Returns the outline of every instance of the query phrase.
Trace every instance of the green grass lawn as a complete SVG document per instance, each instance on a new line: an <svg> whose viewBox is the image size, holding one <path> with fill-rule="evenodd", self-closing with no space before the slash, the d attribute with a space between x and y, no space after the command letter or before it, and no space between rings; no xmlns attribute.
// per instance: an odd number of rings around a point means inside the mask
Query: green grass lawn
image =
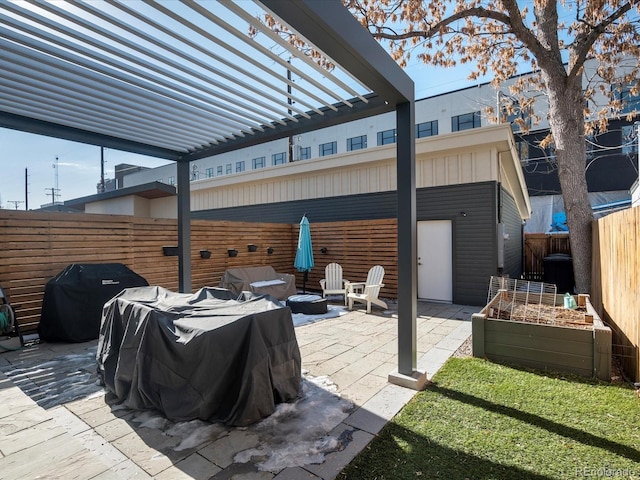
<svg viewBox="0 0 640 480"><path fill-rule="evenodd" d="M474 358L451 358L440 371L426 391L419 393L339 475L339 479L509 479L640 478L640 400L633 389L569 376L520 370Z"/></svg>

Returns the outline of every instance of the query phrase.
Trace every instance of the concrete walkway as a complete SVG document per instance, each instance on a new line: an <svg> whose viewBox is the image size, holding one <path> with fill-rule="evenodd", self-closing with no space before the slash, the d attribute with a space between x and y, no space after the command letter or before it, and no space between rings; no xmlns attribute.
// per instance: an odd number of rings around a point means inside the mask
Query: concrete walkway
<svg viewBox="0 0 640 480"><path fill-rule="evenodd" d="M332 439L331 447L323 449L320 457L281 469L264 471L264 448L276 448L268 441L269 431L253 427L235 428L201 422L189 428L192 434L188 441L173 434L168 421L157 417L145 423L139 421L140 413L109 407L105 402L104 393L96 384L95 369L92 363L96 342L81 344L41 344L18 351L0 354L0 479L132 479L155 478L160 480L179 479L333 479L374 437L380 430L417 392L387 383L387 375L397 367L397 317L392 309L385 312L375 309L369 316L364 310L355 310L339 317L296 327L305 378L323 378L326 385L334 384L333 403L350 406L344 415L328 427L330 431L318 433L318 442ZM431 377L471 334L471 314L481 308L418 302L418 367ZM83 397L63 404L59 401L73 389L79 389ZM73 371L65 370L64 363L74 364ZM241 461L242 451L251 454Z"/></svg>

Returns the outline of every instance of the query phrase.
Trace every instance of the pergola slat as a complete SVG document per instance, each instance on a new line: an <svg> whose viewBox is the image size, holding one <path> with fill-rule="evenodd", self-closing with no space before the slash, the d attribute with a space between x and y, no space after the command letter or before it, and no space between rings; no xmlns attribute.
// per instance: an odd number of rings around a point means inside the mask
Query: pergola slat
<svg viewBox="0 0 640 480"><path fill-rule="evenodd" d="M413 82L338 0L260 0L238 3L184 0L167 4L150 0L95 0L91 2L30 0L18 3L0 0L0 70L0 100L0 126L177 161L179 270L180 291L191 291L189 161L395 110L398 130L397 158L398 194L398 331L399 373L408 376L402 382L416 378L416 247L414 95ZM336 64L336 72L326 73L305 58L295 66L246 34L257 6L279 18L292 32L296 32ZM301 58L296 50L263 28L260 33L291 57ZM296 81L287 78L286 71L296 74ZM69 109L62 108L68 98ZM345 76L356 82L343 81Z"/></svg>

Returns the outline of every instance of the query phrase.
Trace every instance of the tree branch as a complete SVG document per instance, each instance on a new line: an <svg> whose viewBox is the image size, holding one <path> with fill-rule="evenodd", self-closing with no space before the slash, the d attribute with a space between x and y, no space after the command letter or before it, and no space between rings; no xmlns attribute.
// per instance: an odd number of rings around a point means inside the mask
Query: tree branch
<svg viewBox="0 0 640 480"><path fill-rule="evenodd" d="M476 8L464 9L438 22L426 30L418 30L395 35L390 35L383 32L373 33L373 36L378 39L402 40L416 37L431 38L440 33L451 24L462 19L471 17L486 18L498 21L509 28L511 24L509 16L497 11L487 9L483 7L474 7Z"/></svg>
<svg viewBox="0 0 640 480"><path fill-rule="evenodd" d="M629 1L615 11L599 24L594 26L587 32L578 34L571 48L574 52L575 59L570 67L569 76L574 77L578 75L586 59L591 48L599 37L606 32L606 29L630 10L632 6Z"/></svg>
<svg viewBox="0 0 640 480"><path fill-rule="evenodd" d="M528 48L535 54L537 54L545 50L544 47L533 33L524 23L521 17L518 5L515 0L502 0L502 4L507 11L510 18L512 27L517 38Z"/></svg>
<svg viewBox="0 0 640 480"><path fill-rule="evenodd" d="M464 9L438 22L426 30L418 30L410 31L398 34L379 31L371 34L377 39L396 40L403 40L417 37L427 39L431 38L442 32L445 28L459 20L472 17L490 19L494 20L504 25L506 28L505 34L512 34L517 38L536 56L542 57L547 51L527 26L523 23L517 2L514 0L503 0L502 3L509 14L480 7ZM375 26L372 22L370 26Z"/></svg>

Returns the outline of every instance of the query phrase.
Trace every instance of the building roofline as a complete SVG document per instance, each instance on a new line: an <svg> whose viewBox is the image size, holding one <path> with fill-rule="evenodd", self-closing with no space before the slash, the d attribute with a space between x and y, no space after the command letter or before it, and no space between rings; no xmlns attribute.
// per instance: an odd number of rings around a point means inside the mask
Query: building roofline
<svg viewBox="0 0 640 480"><path fill-rule="evenodd" d="M82 210L89 203L93 203L133 195L148 199L153 199L177 195L176 186L156 181L147 183L123 188L65 201L64 206Z"/></svg>

